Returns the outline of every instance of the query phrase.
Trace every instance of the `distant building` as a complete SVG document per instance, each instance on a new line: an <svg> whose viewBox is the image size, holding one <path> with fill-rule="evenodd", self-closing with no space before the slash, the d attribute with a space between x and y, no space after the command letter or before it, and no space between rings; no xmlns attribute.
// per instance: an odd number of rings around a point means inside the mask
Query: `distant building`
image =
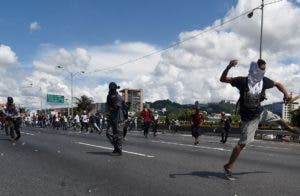
<svg viewBox="0 0 300 196"><path fill-rule="evenodd" d="M108 110L107 109L106 103L96 103L94 104L93 105L93 106L96 110L97 112L104 113Z"/></svg>
<svg viewBox="0 0 300 196"><path fill-rule="evenodd" d="M143 110L143 90L141 89L130 89L126 88L126 89L121 90L122 96L125 102L129 102L131 103L130 112L139 112Z"/></svg>
<svg viewBox="0 0 300 196"><path fill-rule="evenodd" d="M295 102L287 104L283 103L282 106L282 119L283 119L289 122L291 121L291 112L294 110L298 109L300 105L299 104L298 102Z"/></svg>
<svg viewBox="0 0 300 196"><path fill-rule="evenodd" d="M264 108L280 116L282 116L283 108L284 105L283 102L277 102L270 104L262 106L264 107Z"/></svg>

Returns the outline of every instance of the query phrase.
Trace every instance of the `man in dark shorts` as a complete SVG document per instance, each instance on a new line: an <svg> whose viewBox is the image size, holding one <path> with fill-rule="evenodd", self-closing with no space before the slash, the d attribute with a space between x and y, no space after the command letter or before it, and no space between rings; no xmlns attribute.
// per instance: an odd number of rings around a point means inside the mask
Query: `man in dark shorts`
<svg viewBox="0 0 300 196"><path fill-rule="evenodd" d="M196 109L195 113L191 116L192 122L193 123L191 127L191 131L192 135L194 138L195 139L194 144L195 145L199 144L199 137L202 133L201 132L200 127L202 124L204 120L204 117L202 113L200 113L199 109Z"/></svg>
<svg viewBox="0 0 300 196"><path fill-rule="evenodd" d="M234 163L238 157L243 148L248 144L254 140L255 132L258 128L259 123L264 122L266 123L275 122L279 124L284 128L296 134L299 134L299 128L295 127L292 127L278 116L267 110L263 109L260 103L265 99L265 91L276 86L278 90L283 93L285 102L289 102L292 98L285 88L281 83L272 80L264 76L266 68L266 62L260 58L257 62L252 62L250 65L249 73L247 77L234 77L232 78L227 76L230 69L238 64L237 60L231 60L229 64L223 72L221 76L220 81L226 83L230 83L234 87L238 88L240 93L239 104L239 112L242 121L241 126L241 132L240 139L238 143L234 148L228 163L224 165L224 171L227 176L231 176Z"/></svg>
<svg viewBox="0 0 300 196"><path fill-rule="evenodd" d="M231 129L231 118L226 116L226 115L223 111L221 114L221 123L223 123L223 129L221 135L221 141L219 142L223 143L226 143L230 129Z"/></svg>

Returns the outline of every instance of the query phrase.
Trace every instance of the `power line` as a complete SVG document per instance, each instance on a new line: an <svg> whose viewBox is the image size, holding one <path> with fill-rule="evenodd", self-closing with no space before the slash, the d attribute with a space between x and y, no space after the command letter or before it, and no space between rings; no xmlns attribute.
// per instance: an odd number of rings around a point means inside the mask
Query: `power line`
<svg viewBox="0 0 300 196"><path fill-rule="evenodd" d="M102 71L110 70L115 68L120 67L127 64L136 62L142 59L149 57L153 55L158 54L175 47L183 43L196 38L203 34L207 33L234 21L245 15L246 15L251 12L255 9L258 9L262 6L260 5L256 7L246 11L241 14L226 21L222 21L221 23L217 25L202 31L199 33L186 39L179 41L166 47L159 50L156 50L150 53L140 57L118 64L114 65L113 66L101 69L99 69L89 72L85 72L88 74L97 72ZM281 2L282 0L276 0L278 1L273 1L265 4L265 6Z"/></svg>

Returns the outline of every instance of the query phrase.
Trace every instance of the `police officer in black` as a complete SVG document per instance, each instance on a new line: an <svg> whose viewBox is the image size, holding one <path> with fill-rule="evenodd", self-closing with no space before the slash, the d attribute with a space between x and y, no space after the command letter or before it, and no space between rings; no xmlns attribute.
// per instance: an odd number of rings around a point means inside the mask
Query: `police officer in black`
<svg viewBox="0 0 300 196"><path fill-rule="evenodd" d="M11 140L13 143L18 140L21 136L20 132L20 128L21 120L19 112L14 103L14 101L12 97L8 97L6 107L4 111L7 119L7 125L10 132ZM17 136L16 138L15 136L15 132Z"/></svg>
<svg viewBox="0 0 300 196"><path fill-rule="evenodd" d="M126 102L123 107L123 109L124 121L125 121L123 129L123 139L125 140L129 126L130 126L131 119L129 119L129 114L128 114L131 104L131 102Z"/></svg>
<svg viewBox="0 0 300 196"><path fill-rule="evenodd" d="M112 153L112 155L116 155L118 156L122 155L122 135L120 125L124 120L123 108L124 104L123 98L118 94L117 89L121 88L114 82L109 83L109 91L107 97L107 108L109 112L108 121L109 125L108 126L112 129L113 135L111 135L107 134L107 136L114 147L114 149Z"/></svg>

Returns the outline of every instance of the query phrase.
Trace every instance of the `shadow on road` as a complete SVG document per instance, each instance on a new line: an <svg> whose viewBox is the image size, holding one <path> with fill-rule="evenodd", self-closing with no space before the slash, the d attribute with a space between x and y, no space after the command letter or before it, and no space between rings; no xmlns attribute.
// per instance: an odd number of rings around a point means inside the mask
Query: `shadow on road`
<svg viewBox="0 0 300 196"><path fill-rule="evenodd" d="M187 173L169 174L169 177L172 178L176 178L176 176L196 176L204 178L211 178L213 177L218 178L225 179L224 174L223 172L219 172L203 171L195 171L193 172ZM255 174L270 173L272 172L260 171L255 171L251 172L246 172L234 173L232 174L236 176L240 175Z"/></svg>
<svg viewBox="0 0 300 196"><path fill-rule="evenodd" d="M0 141L12 141L8 138L0 138Z"/></svg>
<svg viewBox="0 0 300 196"><path fill-rule="evenodd" d="M105 155L112 156L111 153L112 152L97 152L99 151L95 152L96 151L92 152L86 152L87 154L98 155Z"/></svg>

